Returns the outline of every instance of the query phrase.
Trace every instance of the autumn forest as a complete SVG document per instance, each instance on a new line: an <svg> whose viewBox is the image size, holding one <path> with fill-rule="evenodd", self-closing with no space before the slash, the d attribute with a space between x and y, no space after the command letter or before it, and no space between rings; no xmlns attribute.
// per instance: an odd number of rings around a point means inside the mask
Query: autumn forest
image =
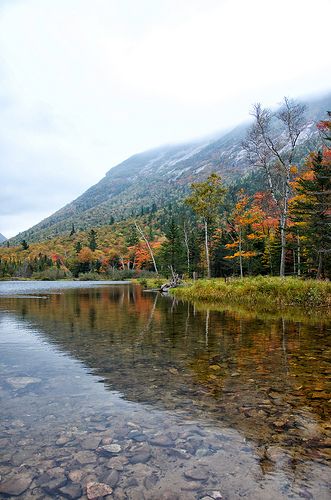
<svg viewBox="0 0 331 500"><path fill-rule="evenodd" d="M19 245L7 241L0 247L0 278L5 279L16 277L47 280L71 278L88 279L129 279L133 277L168 276L174 271L186 277L214 277L268 275L293 276L322 279L331 277L331 114L317 124L320 142L317 150L312 150L299 162L297 152L305 122L305 106L285 98L279 112L274 113L258 104L252 109L253 121L242 144L243 151L252 167L251 173L243 180L239 178L226 184L218 173L212 172L201 181L189 183L184 194L159 206L155 202L126 217L116 219L110 215L108 224L83 230L72 223L70 231L42 241L34 242L23 239Z"/></svg>

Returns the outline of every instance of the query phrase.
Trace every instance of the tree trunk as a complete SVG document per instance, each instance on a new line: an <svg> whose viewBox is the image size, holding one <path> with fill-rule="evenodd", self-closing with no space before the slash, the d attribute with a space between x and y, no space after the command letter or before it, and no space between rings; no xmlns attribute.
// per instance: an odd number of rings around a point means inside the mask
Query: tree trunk
<svg viewBox="0 0 331 500"><path fill-rule="evenodd" d="M297 275L300 276L301 274L301 247L299 234L297 234Z"/></svg>
<svg viewBox="0 0 331 500"><path fill-rule="evenodd" d="M158 273L158 271L156 263L152 249L147 239L139 225L135 222L134 223L136 228L139 233L144 240L147 246L153 262L154 268L157 275Z"/></svg>
<svg viewBox="0 0 331 500"><path fill-rule="evenodd" d="M286 218L284 214L282 214L281 217L280 225L281 239L281 250L280 271L280 277L284 277L285 275L285 265L286 245L286 227L285 229L286 222Z"/></svg>
<svg viewBox="0 0 331 500"><path fill-rule="evenodd" d="M211 277L210 266L209 252L208 237L208 227L207 220L206 218L204 222L205 228L205 249L206 253L207 271L207 277L209 278Z"/></svg>
<svg viewBox="0 0 331 500"><path fill-rule="evenodd" d="M186 248L187 258L187 268L188 276L190 276L190 254L188 240L188 236L185 223L184 224L184 239Z"/></svg>
<svg viewBox="0 0 331 500"><path fill-rule="evenodd" d="M242 235L241 230L240 228L239 235L239 255L240 273L240 277L243 278L243 269L242 252Z"/></svg>
<svg viewBox="0 0 331 500"><path fill-rule="evenodd" d="M321 279L322 278L323 262L323 258L322 253L323 252L319 251L318 264L317 279Z"/></svg>
<svg viewBox="0 0 331 500"><path fill-rule="evenodd" d="M206 312L205 329L205 344L208 348L209 336L209 322L210 312L208 308Z"/></svg>

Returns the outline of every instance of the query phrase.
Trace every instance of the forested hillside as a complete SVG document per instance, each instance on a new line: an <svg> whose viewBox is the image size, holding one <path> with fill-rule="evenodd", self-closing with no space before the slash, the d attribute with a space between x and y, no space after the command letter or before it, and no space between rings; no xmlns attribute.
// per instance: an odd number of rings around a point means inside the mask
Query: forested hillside
<svg viewBox="0 0 331 500"><path fill-rule="evenodd" d="M12 239L11 243L18 243L25 239L30 242L43 240L70 231L73 224L76 229L83 230L93 227L98 227L134 216L142 215L147 212L162 209L170 203L179 202L187 193L192 182L205 179L212 172L218 173L227 185L240 184L249 192L263 189L264 178L259 174L254 174L254 167L249 163L241 142L245 139L249 124L239 126L233 130L213 138L180 145L166 146L138 154L111 168L100 182L93 186L75 200L38 224ZM295 163L300 166L310 150L316 149L319 138L315 123L324 117L326 110L331 109L331 95L317 101L308 102L305 117L305 127L300 136L296 150ZM273 124L277 131L277 121Z"/></svg>
<svg viewBox="0 0 331 500"><path fill-rule="evenodd" d="M232 154L232 169L221 169L222 177L213 156L217 149L214 144L169 147L135 156L109 172L103 180L72 203L41 223L33 229L35 238L29 237L28 231L16 246L13 241L4 242L0 253L0 277L4 279L11 277L50 279L77 277L83 279L126 278L150 273L168 275L176 271L189 277L193 275L207 276L290 275L331 278L331 112L324 112L324 119L315 124L307 121L305 106L285 98L282 107L275 113L258 105L253 108L253 122L247 127L228 134L215 143L221 144L228 157ZM235 148L229 144L234 134L242 135L242 141ZM52 231L60 233L51 238Z"/></svg>

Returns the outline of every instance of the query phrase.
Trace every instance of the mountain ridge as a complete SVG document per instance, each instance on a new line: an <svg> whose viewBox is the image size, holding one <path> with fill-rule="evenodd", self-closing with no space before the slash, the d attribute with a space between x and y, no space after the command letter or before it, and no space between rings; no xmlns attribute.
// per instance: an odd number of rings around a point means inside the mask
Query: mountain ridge
<svg viewBox="0 0 331 500"><path fill-rule="evenodd" d="M135 154L107 171L104 177L74 200L31 228L10 239L13 244L24 239L31 241L40 241L71 230L73 224L79 230L108 224L111 218L119 220L138 213L141 208L154 204L158 207L178 199L187 192L190 183L206 178L213 171L219 173L227 185L246 175L252 170L248 163L241 145L250 123L243 123L230 130L226 131L217 136L180 144L162 146ZM307 102L307 120L305 129L300 140L300 152L297 160L299 164L307 154L313 143L317 141L318 133L315 126L316 122L324 117L327 110L331 108L331 93L318 99Z"/></svg>

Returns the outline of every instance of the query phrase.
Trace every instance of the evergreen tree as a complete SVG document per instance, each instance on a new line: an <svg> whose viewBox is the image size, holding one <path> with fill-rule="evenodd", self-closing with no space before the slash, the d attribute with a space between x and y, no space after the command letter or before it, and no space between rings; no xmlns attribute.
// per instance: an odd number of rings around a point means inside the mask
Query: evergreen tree
<svg viewBox="0 0 331 500"><path fill-rule="evenodd" d="M297 196L294 199L292 205L292 218L299 226L303 232L309 248L314 252L317 259L317 278L321 278L324 274L330 274L330 269L325 269L325 264L330 265L331 241L331 155L326 150L324 153L318 152L312 156L310 164L311 170L297 180L296 185Z"/></svg>
<svg viewBox="0 0 331 500"><path fill-rule="evenodd" d="M93 229L91 229L88 234L88 247L93 251L95 251L97 247L97 234L95 230Z"/></svg>
<svg viewBox="0 0 331 500"><path fill-rule="evenodd" d="M159 259L166 274L169 273L169 269L171 268L175 271L180 273L184 272L186 262L185 257L184 238L179 226L176 221L175 217L172 215L169 220L165 231L165 235L167 239L163 244L159 255Z"/></svg>
<svg viewBox="0 0 331 500"><path fill-rule="evenodd" d="M72 228L70 234L70 236L73 236L76 232L74 225L75 224L72 224Z"/></svg>
<svg viewBox="0 0 331 500"><path fill-rule="evenodd" d="M82 245L80 241L76 242L74 247L75 247L76 254L80 254L79 253L82 249Z"/></svg>
<svg viewBox="0 0 331 500"><path fill-rule="evenodd" d="M151 213L155 213L157 210L157 206L155 202L153 202L151 209Z"/></svg>
<svg viewBox="0 0 331 500"><path fill-rule="evenodd" d="M139 236L136 228L133 224L129 229L129 234L128 234L126 242L128 247L131 247L137 245L139 242Z"/></svg>
<svg viewBox="0 0 331 500"><path fill-rule="evenodd" d="M23 241L22 239L21 245L23 250L27 250L29 247L29 246L25 239Z"/></svg>

